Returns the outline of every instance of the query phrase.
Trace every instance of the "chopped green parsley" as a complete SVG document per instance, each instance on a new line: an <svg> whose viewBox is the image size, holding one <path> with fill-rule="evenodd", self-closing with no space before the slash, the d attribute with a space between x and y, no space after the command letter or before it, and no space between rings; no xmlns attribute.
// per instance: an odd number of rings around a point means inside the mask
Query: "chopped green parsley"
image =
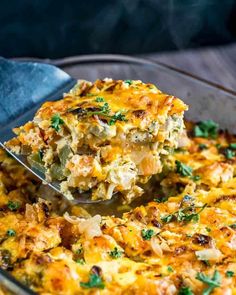
<svg viewBox="0 0 236 295"><path fill-rule="evenodd" d="M130 85L134 82L131 80L125 80L124 82L129 85Z"/></svg>
<svg viewBox="0 0 236 295"><path fill-rule="evenodd" d="M98 102L104 102L105 101L103 97L96 97L95 101Z"/></svg>
<svg viewBox="0 0 236 295"><path fill-rule="evenodd" d="M51 127L57 131L57 133L60 129L60 125L64 124L64 121L61 119L59 114L56 114L52 116L51 121Z"/></svg>
<svg viewBox="0 0 236 295"><path fill-rule="evenodd" d="M161 219L164 223L168 223L176 220L180 222L188 222L192 221L197 222L199 219L199 215L204 209L207 205L208 204L205 204L201 207L190 206L183 208L182 208L175 212L162 217ZM201 209L197 212L196 213L196 208L200 208Z"/></svg>
<svg viewBox="0 0 236 295"><path fill-rule="evenodd" d="M150 229L145 230L144 228L141 232L141 235L144 240L150 240L155 233L154 230Z"/></svg>
<svg viewBox="0 0 236 295"><path fill-rule="evenodd" d="M8 208L12 211L17 211L15 210L19 209L20 205L18 202L14 201L9 201L7 205Z"/></svg>
<svg viewBox="0 0 236 295"><path fill-rule="evenodd" d="M211 278L208 276L202 273L201 272L197 273L196 279L197 279L207 285L207 288L204 289L202 294L205 295L209 295L215 288L220 287L221 281L221 277L219 271L215 270L213 276Z"/></svg>
<svg viewBox="0 0 236 295"><path fill-rule="evenodd" d="M176 172L182 176L184 177L188 176L192 176L192 168L189 166L188 166L185 164L177 160L175 161L176 167Z"/></svg>
<svg viewBox="0 0 236 295"><path fill-rule="evenodd" d="M229 159L233 159L231 158L235 157L235 151L231 150L230 148L226 148L224 152L226 158Z"/></svg>
<svg viewBox="0 0 236 295"><path fill-rule="evenodd" d="M236 143L230 143L229 146L230 149L236 150Z"/></svg>
<svg viewBox="0 0 236 295"><path fill-rule="evenodd" d="M226 271L226 277L229 277L227 278L232 277L233 277L235 273L234 272L229 270L230 271Z"/></svg>
<svg viewBox="0 0 236 295"><path fill-rule="evenodd" d="M195 137L210 138L214 139L216 138L218 134L218 130L219 126L218 124L211 120L208 120L200 122L194 126L194 128L193 132Z"/></svg>
<svg viewBox="0 0 236 295"><path fill-rule="evenodd" d="M114 250L110 251L109 255L113 258L117 258L121 257L123 252L117 249L119 248L115 247Z"/></svg>
<svg viewBox="0 0 236 295"><path fill-rule="evenodd" d="M15 230L11 229L8 229L7 232L7 236L12 237L16 235L16 234Z"/></svg>
<svg viewBox="0 0 236 295"><path fill-rule="evenodd" d="M87 288L87 289L91 288L95 288L104 289L105 287L105 285L100 275L94 273L90 273L92 274L89 274L89 278L88 282L80 282L80 286L83 288Z"/></svg>
<svg viewBox="0 0 236 295"><path fill-rule="evenodd" d="M194 295L194 294L191 289L190 287L181 287L179 290L178 295Z"/></svg>

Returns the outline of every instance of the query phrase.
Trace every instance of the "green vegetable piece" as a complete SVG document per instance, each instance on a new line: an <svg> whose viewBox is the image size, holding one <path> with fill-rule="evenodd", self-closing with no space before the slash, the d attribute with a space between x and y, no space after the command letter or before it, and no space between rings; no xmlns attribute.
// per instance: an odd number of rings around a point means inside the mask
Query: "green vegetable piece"
<svg viewBox="0 0 236 295"><path fill-rule="evenodd" d="M16 234L15 230L11 229L8 229L7 232L7 236L12 237L16 235Z"/></svg>
<svg viewBox="0 0 236 295"><path fill-rule="evenodd" d="M142 229L141 234L142 238L145 240L150 240L155 233L154 230L150 229L144 230L146 229Z"/></svg>
<svg viewBox="0 0 236 295"><path fill-rule="evenodd" d="M62 167L65 167L67 161L69 157L72 152L69 146L70 145L66 145L64 146L60 149L58 154Z"/></svg>
<svg viewBox="0 0 236 295"><path fill-rule="evenodd" d="M195 137L210 138L214 139L216 138L218 134L218 130L219 126L218 124L211 120L208 120L200 122L199 123L195 125L193 132Z"/></svg>
<svg viewBox="0 0 236 295"><path fill-rule="evenodd" d="M31 167L32 167L38 170L43 173L45 173L45 168L41 159L39 155L39 153L35 153L33 154L28 156L27 159Z"/></svg>
<svg viewBox="0 0 236 295"><path fill-rule="evenodd" d="M194 294L191 289L190 287L181 287L179 290L178 295L194 295Z"/></svg>
<svg viewBox="0 0 236 295"><path fill-rule="evenodd" d="M88 282L80 282L80 286L83 288L89 289L90 288L95 288L104 289L105 287L105 286L104 282L103 282L101 277L97 274L92 273L92 274L89 275L89 279Z"/></svg>
<svg viewBox="0 0 236 295"><path fill-rule="evenodd" d="M64 121L61 119L59 114L56 114L52 116L51 121L51 127L53 128L58 132L60 129L60 125L64 124Z"/></svg>
<svg viewBox="0 0 236 295"><path fill-rule="evenodd" d="M20 203L15 201L9 201L7 205L7 206L11 211L15 211L20 208Z"/></svg>
<svg viewBox="0 0 236 295"><path fill-rule="evenodd" d="M177 160L175 161L176 167L176 172L182 176L184 177L188 176L192 176L192 168L181 162Z"/></svg>
<svg viewBox="0 0 236 295"><path fill-rule="evenodd" d="M205 295L209 295L215 288L220 287L221 281L221 277L219 271L215 270L213 275L212 278L202 273L197 273L196 279L197 279L202 282L206 284L208 287L204 289L202 294Z"/></svg>
<svg viewBox="0 0 236 295"><path fill-rule="evenodd" d="M123 252L117 249L119 248L115 247L114 250L110 251L109 255L113 258L117 258L121 257Z"/></svg>
<svg viewBox="0 0 236 295"><path fill-rule="evenodd" d="M64 167L62 167L62 165L58 163L53 163L50 168L50 174L53 180L63 181L61 180L65 179L64 171Z"/></svg>
<svg viewBox="0 0 236 295"><path fill-rule="evenodd" d="M226 277L231 278L229 277L233 277L235 273L234 272L229 270L230 271L226 271Z"/></svg>

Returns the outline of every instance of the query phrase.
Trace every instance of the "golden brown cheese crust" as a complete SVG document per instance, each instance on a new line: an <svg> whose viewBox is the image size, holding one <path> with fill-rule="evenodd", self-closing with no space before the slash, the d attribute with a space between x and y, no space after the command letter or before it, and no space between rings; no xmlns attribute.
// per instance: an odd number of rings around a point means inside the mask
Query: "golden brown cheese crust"
<svg viewBox="0 0 236 295"><path fill-rule="evenodd" d="M236 212L235 205L236 187L235 166L236 162L234 150L236 138L226 133L222 133L215 139L192 137L193 124L187 123L189 136L188 145L177 150L173 155L168 157L161 181L163 194L153 196L153 201L124 214L122 218L107 216L97 216L87 219L81 216L71 217L67 214L61 217L50 211L50 206L42 200L34 205L24 203L15 211L10 210L7 204L14 197L21 202L22 198L18 191L12 195L10 184L11 180L10 173L12 165L18 167L14 160L2 155L0 168L8 160L8 171L3 171L1 198L5 200L1 205L0 248L0 265L9 271L17 278L40 294L178 294L184 290L198 295L210 286L196 278L200 273L212 278L216 270L221 279L214 282L211 294L234 294L236 290ZM5 233L10 229L15 229L15 236L9 236ZM72 207L70 213L75 216L78 211L78 207ZM19 190L24 182L19 173ZM176 167L176 160L182 164L181 169ZM165 198L164 191L170 198ZM230 154L226 149L231 149Z"/></svg>
<svg viewBox="0 0 236 295"><path fill-rule="evenodd" d="M142 190L138 184L146 182L153 175L162 171L162 159L177 143L177 138L183 130L183 113L188 107L178 98L163 93L152 84L145 84L139 81L103 79L105 80L98 80L93 83L81 80L62 100L44 103L37 112L33 121L14 129L18 137L11 140L7 145L15 152L29 155L29 163L45 171L48 181L58 180L61 184L61 190L68 198L72 198L71 191L76 190L85 191L92 189L92 199L111 199L113 192L121 192L126 202L130 202L134 198L142 194Z"/></svg>

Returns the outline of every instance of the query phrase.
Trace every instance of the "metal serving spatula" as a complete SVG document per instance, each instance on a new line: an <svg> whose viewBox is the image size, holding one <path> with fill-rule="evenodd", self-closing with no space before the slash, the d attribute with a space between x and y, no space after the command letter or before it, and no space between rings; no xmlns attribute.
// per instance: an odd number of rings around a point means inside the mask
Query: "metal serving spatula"
<svg viewBox="0 0 236 295"><path fill-rule="evenodd" d="M33 118L36 111L44 101L49 101L61 99L63 94L71 89L75 85L76 81L65 72L54 66L47 64L31 62L20 62L10 61L0 57L0 145L6 150L19 162L44 182L60 194L59 183L54 182L50 183L47 182L43 173L36 169L30 166L25 156L20 156L13 153L3 144L14 136L12 128L22 125ZM96 203L100 201L92 201L89 193L79 194L74 200L78 204L85 204Z"/></svg>

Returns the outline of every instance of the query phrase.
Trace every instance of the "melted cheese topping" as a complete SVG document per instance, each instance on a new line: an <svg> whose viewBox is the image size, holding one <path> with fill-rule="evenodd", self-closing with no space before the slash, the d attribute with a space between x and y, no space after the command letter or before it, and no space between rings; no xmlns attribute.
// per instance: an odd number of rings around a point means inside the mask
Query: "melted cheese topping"
<svg viewBox="0 0 236 295"><path fill-rule="evenodd" d="M236 179L235 175L236 157L232 153L229 159L225 151L232 143L236 143L236 137L222 133L215 139L192 137L184 141L186 145L167 158L163 174L158 176L157 185L161 185L163 191L159 194L153 194L153 200L144 206L140 206L124 214L122 218L110 216L99 216L89 217L82 214L78 207L71 207L70 212L62 217L52 212L48 203L42 200L34 204L30 201L36 190L32 177L12 159L7 157L1 150L0 155L1 178L0 183L1 190L0 197L1 202L0 229L0 265L22 282L40 294L178 294L184 287L196 294L200 294L209 286L195 278L199 272L212 278L215 269L219 272L221 280L213 290L213 294L234 294L236 290L236 213L235 209ZM176 160L192 169L188 176L176 169ZM8 201L19 202L20 206L12 211ZM192 134L193 124L187 123L188 133ZM10 230L14 230L16 235L10 236L6 233ZM92 274L98 281L92 284L91 279ZM169 200L163 198L165 193Z"/></svg>

